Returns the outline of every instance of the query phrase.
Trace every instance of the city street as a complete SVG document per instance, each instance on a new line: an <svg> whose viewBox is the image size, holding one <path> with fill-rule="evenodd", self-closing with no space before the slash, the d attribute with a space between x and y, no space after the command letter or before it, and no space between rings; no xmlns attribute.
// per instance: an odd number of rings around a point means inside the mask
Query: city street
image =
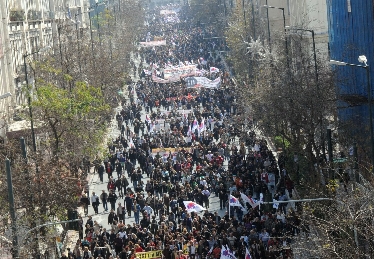
<svg viewBox="0 0 374 259"><path fill-rule="evenodd" d="M94 191L99 197L104 189L108 194L107 185L108 181L108 177L104 172L104 180L101 184L98 174L93 174L93 169L91 169L91 173L89 185L89 190L90 196ZM88 215L91 215L93 220L96 221L105 228L110 229L108 222L108 218L109 210L105 212L101 203L99 206L99 213L95 214L92 206L89 206L88 211ZM213 193L209 198L210 207L208 211L218 212L220 216L225 215L226 210L220 210L219 205L219 200ZM113 118L112 126L109 130L108 141L117 138L121 133L117 126L117 122ZM133 214L133 212L131 217L126 216L125 224L129 224L132 225L135 221ZM146 118L146 114L143 107L141 115L142 122L144 122ZM134 191L134 187L127 174L125 174L128 179L130 184L129 187ZM143 182L145 183L150 179L143 173ZM123 206L124 201L121 197L117 201L117 206L119 201ZM134 63L138 66L139 62L139 59L134 59ZM135 81L139 79L137 75L131 78ZM223 165L227 167L227 160L225 160ZM127 90L124 89L124 95L128 94ZM118 113L121 109L120 105L117 109ZM113 173L113 176L116 180L116 173ZM130 126L131 130L134 130L132 125ZM165 111L164 109L161 109L161 113ZM147 196L146 191L145 193L145 199ZM84 220L87 220L87 217L84 217ZM109 208L111 206L108 204Z"/></svg>

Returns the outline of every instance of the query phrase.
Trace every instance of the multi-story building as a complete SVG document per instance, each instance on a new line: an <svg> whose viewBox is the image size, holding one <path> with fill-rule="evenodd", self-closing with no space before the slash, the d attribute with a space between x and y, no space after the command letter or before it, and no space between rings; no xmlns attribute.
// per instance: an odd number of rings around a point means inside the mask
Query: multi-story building
<svg viewBox="0 0 374 259"><path fill-rule="evenodd" d="M302 32L304 38L309 39L310 52L313 51L312 47L313 35L315 42L315 47L317 52L317 56L323 60L328 61L329 40L328 33L327 10L326 0L316 0L312 1L308 0L288 0L290 13L290 24L289 33ZM298 31L297 29L303 29Z"/></svg>
<svg viewBox="0 0 374 259"><path fill-rule="evenodd" d="M9 42L8 37L9 37L7 25L2 27L4 28L0 28L0 96L10 92L14 92L13 89L13 75L11 67L12 63L11 58L11 53L7 50L6 43ZM6 97L8 98L0 99L0 136L4 136L6 129L6 122L8 113L12 103L11 97ZM6 20L7 14L4 1L0 1L0 20L2 21Z"/></svg>
<svg viewBox="0 0 374 259"><path fill-rule="evenodd" d="M12 117L16 108L25 103L23 87L25 84L25 73L24 62L28 63L34 58L42 54L38 52L45 47L56 48L58 43L57 38L59 23L64 22L79 23L79 27L83 28L87 27L88 21L87 11L90 5L88 0L14 0L10 1L0 1L0 17L2 21L0 28L0 95L9 91L12 95L10 98L0 100L0 117L7 116L6 120L0 121L0 126L3 130L0 130L0 136L4 138L4 129L1 125L5 122L11 123ZM32 73L29 73L29 83L33 85Z"/></svg>
<svg viewBox="0 0 374 259"><path fill-rule="evenodd" d="M373 95L372 86L374 82L373 72L374 54L374 50L373 46L374 38L373 30L374 26L374 2L367 0L363 1L341 0L327 0L330 47L330 51L331 59L357 65L366 65L358 60L359 56L364 55L367 57L367 63L370 67L340 66L336 66L337 89L338 105L338 113L339 121L344 125L346 130L351 131L351 142L357 142L359 149L363 147L368 147L373 145L373 139L369 138L370 134L372 118ZM370 155L373 152L365 152Z"/></svg>

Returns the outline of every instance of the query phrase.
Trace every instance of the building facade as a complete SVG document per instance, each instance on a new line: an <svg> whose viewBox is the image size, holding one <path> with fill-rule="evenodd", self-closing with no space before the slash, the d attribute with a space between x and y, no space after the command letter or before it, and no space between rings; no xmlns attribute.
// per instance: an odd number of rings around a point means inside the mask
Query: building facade
<svg viewBox="0 0 374 259"><path fill-rule="evenodd" d="M59 24L71 21L72 24L78 23L80 28L86 28L88 23L88 16L87 12L90 5L88 0L13 0L11 1L0 1L0 17L3 22L0 26L0 95L9 91L12 95L10 98L0 100L0 113L1 119L0 124L0 136L4 138L4 129L1 125L5 123L8 124L12 123L13 116L18 107L25 104L25 95L23 89L25 85L25 75L24 60L28 64L34 59L41 55L40 50L46 47L53 49L57 47L57 37ZM28 71L29 83L33 84L33 74Z"/></svg>
<svg viewBox="0 0 374 259"><path fill-rule="evenodd" d="M368 62L368 70L359 67L349 66L335 66L337 82L338 111L339 121L349 129L353 135L352 140L358 142L358 147L367 145L372 141L367 139L370 134L370 119L369 102L369 92L368 88L374 84L373 74L374 50L373 46L374 38L373 30L374 26L374 5L372 0L355 1L349 0L327 0L328 19L331 59L358 65L365 65L357 60L360 55L366 55ZM370 104L372 104L372 98L373 94L371 90L371 97Z"/></svg>
<svg viewBox="0 0 374 259"><path fill-rule="evenodd" d="M328 32L327 9L326 0L316 0L312 1L308 0L289 0L290 18L290 28L289 33L296 32L291 28L298 28L310 30L310 31L304 31L303 38L308 39L310 52L312 52L312 36L311 31L315 32L314 33L314 37L316 48L317 54L323 61L324 59L327 63L329 59L329 41Z"/></svg>

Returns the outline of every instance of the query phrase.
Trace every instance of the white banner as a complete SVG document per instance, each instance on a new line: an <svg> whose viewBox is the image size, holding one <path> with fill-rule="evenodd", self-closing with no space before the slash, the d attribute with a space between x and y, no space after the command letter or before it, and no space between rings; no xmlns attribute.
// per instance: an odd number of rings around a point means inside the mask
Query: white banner
<svg viewBox="0 0 374 259"><path fill-rule="evenodd" d="M160 40L156 41L151 41L143 42L139 42L140 46L145 47L149 47L162 46L166 45L166 40Z"/></svg>
<svg viewBox="0 0 374 259"><path fill-rule="evenodd" d="M180 76L173 77L168 79L164 79L157 76L153 74L152 77L152 81L158 83L163 83L161 84L168 83L172 83L180 81Z"/></svg>
<svg viewBox="0 0 374 259"><path fill-rule="evenodd" d="M152 77L153 82L160 83L172 83L181 81L181 78L195 76L195 72L191 72L193 73L183 74L176 74L171 77L170 77L166 79L161 78L153 74ZM164 76L165 78L165 73Z"/></svg>
<svg viewBox="0 0 374 259"><path fill-rule="evenodd" d="M175 14L177 13L173 10L160 10L160 15L170 15Z"/></svg>
<svg viewBox="0 0 374 259"><path fill-rule="evenodd" d="M179 77L183 75L195 74L196 69L196 65L188 65L186 66L173 67L165 68L164 71L164 78L166 79L174 77L179 76Z"/></svg>
<svg viewBox="0 0 374 259"><path fill-rule="evenodd" d="M206 88L217 88L220 86L221 82L220 76L214 80L211 80L205 77L188 77L186 78L185 79L187 88L193 88L191 87L197 88L201 87Z"/></svg>

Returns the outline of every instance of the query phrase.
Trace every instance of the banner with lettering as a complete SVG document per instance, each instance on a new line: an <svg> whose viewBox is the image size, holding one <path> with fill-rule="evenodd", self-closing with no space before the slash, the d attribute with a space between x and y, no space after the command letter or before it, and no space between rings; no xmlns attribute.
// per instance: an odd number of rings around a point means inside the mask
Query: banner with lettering
<svg viewBox="0 0 374 259"><path fill-rule="evenodd" d="M178 150L179 149L173 148L154 148L156 149L152 149L152 156L155 157L158 153L163 159L167 160L168 157L171 152L172 160L174 160L175 161L177 156Z"/></svg>
<svg viewBox="0 0 374 259"><path fill-rule="evenodd" d="M136 253L136 257L142 259L156 259L160 258L161 259L162 257L162 250L154 250L156 251L142 252L138 252Z"/></svg>
<svg viewBox="0 0 374 259"><path fill-rule="evenodd" d="M164 84L165 83L173 83L181 81L182 78L188 77L195 76L195 73L189 73L191 74L176 75L167 79L166 79L159 77L158 76L153 74L152 77L152 81L158 83Z"/></svg>
<svg viewBox="0 0 374 259"><path fill-rule="evenodd" d="M164 78L166 79L178 76L187 75L191 74L195 75L196 67L196 65L184 65L186 66L173 67L165 68L164 71Z"/></svg>
<svg viewBox="0 0 374 259"><path fill-rule="evenodd" d="M162 258L162 250L154 250L156 251L142 252L138 252L136 253L136 257L142 259L155 259ZM183 253L186 259L190 259L189 258L188 254L189 256L187 245L184 245L183 248Z"/></svg>
<svg viewBox="0 0 374 259"><path fill-rule="evenodd" d="M200 88L198 87L207 88L218 88L221 84L221 78L219 77L214 80L211 80L205 77L188 77L186 78L185 79L187 88Z"/></svg>

